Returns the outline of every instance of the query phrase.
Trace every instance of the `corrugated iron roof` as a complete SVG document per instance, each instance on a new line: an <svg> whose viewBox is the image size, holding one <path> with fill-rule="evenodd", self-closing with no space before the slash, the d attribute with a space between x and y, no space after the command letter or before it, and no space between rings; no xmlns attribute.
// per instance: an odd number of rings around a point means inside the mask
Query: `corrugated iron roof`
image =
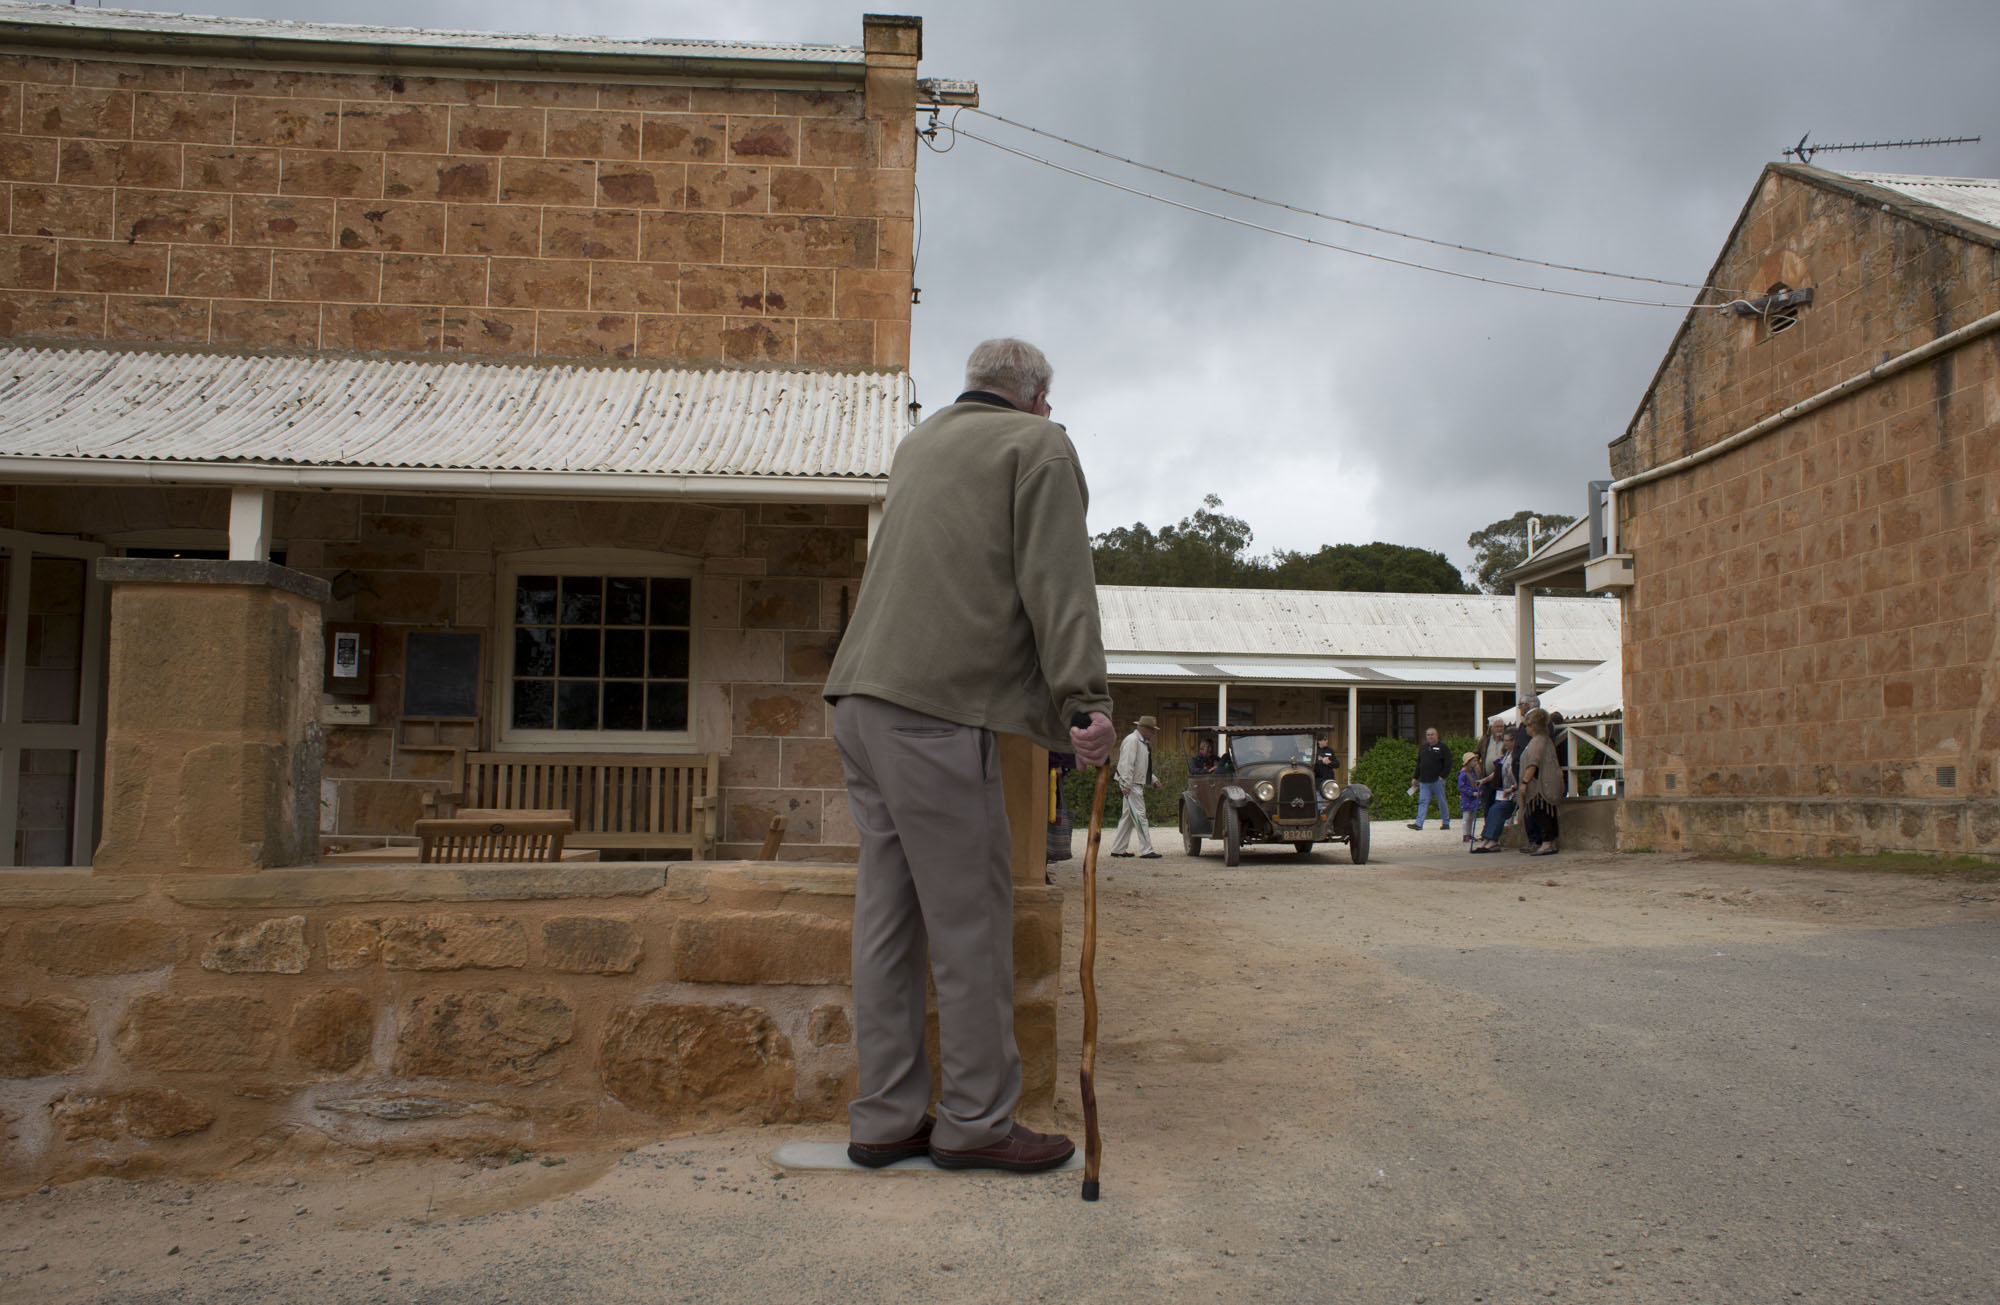
<svg viewBox="0 0 2000 1305"><path fill-rule="evenodd" d="M1114 654L1107 657L1109 679L1116 681L1188 681L1192 683L1271 684L1297 683L1375 689L1402 685L1513 688L1516 670L1511 658L1416 663L1389 661L1367 664L1311 658L1259 658L1240 656L1220 663L1166 662ZM1537 684L1556 685L1589 669L1582 663L1537 661Z"/></svg>
<svg viewBox="0 0 2000 1305"><path fill-rule="evenodd" d="M1839 174L1852 180L1884 188L1933 206L2000 228L2000 179L1943 177L1859 172L1844 172Z"/></svg>
<svg viewBox="0 0 2000 1305"><path fill-rule="evenodd" d="M1515 601L1511 595L1452 595L1098 586L1098 596L1106 650L1154 662L1228 662L1233 655L1340 659L1375 664L1381 659L1493 661L1512 665L1515 652ZM1540 598L1535 601L1536 659L1590 665L1617 654L1620 638L1620 610L1617 601L1587 598Z"/></svg>
<svg viewBox="0 0 2000 1305"><path fill-rule="evenodd" d="M549 34L517 34L180 14L37 4L0 3L0 23L259 40L426 47L454 50L536 51L666 58L793 61L801 59L832 63L865 64L865 52L859 48L828 45L619 38Z"/></svg>
<svg viewBox="0 0 2000 1305"><path fill-rule="evenodd" d="M328 355L240 356L213 353L0 347L0 468L9 458L367 468L745 476L886 477L896 443L908 425L907 377L898 373L678 369L638 366L369 359Z"/></svg>

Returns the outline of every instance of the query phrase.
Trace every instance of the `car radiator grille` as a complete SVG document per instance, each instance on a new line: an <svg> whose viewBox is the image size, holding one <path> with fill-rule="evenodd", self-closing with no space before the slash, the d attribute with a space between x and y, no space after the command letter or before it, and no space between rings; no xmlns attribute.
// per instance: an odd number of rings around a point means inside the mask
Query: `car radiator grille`
<svg viewBox="0 0 2000 1305"><path fill-rule="evenodd" d="M1317 805L1314 782L1310 774L1295 772L1281 776L1278 793L1278 819L1283 822L1309 822L1317 818Z"/></svg>

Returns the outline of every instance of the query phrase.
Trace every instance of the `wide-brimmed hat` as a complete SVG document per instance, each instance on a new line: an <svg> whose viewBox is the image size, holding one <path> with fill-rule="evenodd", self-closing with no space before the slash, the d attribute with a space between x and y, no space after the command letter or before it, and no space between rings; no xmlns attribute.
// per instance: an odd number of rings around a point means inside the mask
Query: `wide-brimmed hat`
<svg viewBox="0 0 2000 1305"><path fill-rule="evenodd" d="M1476 761L1478 755L1473 752L1467 752L1462 757L1461 762L1461 766L1468 762Z"/></svg>
<svg viewBox="0 0 2000 1305"><path fill-rule="evenodd" d="M1157 729L1157 721L1155 717L1151 715L1141 715L1135 722L1135 727L1153 728Z"/></svg>

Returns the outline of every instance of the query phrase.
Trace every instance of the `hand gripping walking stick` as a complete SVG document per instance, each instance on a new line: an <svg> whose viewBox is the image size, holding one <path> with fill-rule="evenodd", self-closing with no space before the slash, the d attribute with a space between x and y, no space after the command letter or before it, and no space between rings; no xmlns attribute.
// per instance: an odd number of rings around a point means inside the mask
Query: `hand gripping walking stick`
<svg viewBox="0 0 2000 1305"><path fill-rule="evenodd" d="M1102 1149L1094 1087L1094 1068L1097 1040L1097 1006L1094 976L1096 937L1096 894L1095 871L1101 839L1104 808L1112 767L1109 757L1098 767L1082 874L1084 889L1084 920L1080 964L1080 983L1083 1000L1083 1041L1079 1078L1085 1126L1085 1174L1082 1184L1082 1199L1091 1202L1099 1200L1099 1169ZM1079 728L1089 728L1089 717L1080 715L1072 722Z"/></svg>

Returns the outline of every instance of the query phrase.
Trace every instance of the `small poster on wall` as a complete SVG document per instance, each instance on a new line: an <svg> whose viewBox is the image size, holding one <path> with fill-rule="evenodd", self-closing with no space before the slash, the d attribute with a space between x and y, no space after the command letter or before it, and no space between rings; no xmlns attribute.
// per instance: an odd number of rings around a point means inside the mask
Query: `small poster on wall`
<svg viewBox="0 0 2000 1305"><path fill-rule="evenodd" d="M360 677L360 636L358 632L335 632L333 639L333 656L331 660L331 674L337 680L354 680Z"/></svg>
<svg viewBox="0 0 2000 1305"><path fill-rule="evenodd" d="M324 666L322 688L325 693L348 698L364 698L372 695L374 626L363 623L330 623L325 628Z"/></svg>

